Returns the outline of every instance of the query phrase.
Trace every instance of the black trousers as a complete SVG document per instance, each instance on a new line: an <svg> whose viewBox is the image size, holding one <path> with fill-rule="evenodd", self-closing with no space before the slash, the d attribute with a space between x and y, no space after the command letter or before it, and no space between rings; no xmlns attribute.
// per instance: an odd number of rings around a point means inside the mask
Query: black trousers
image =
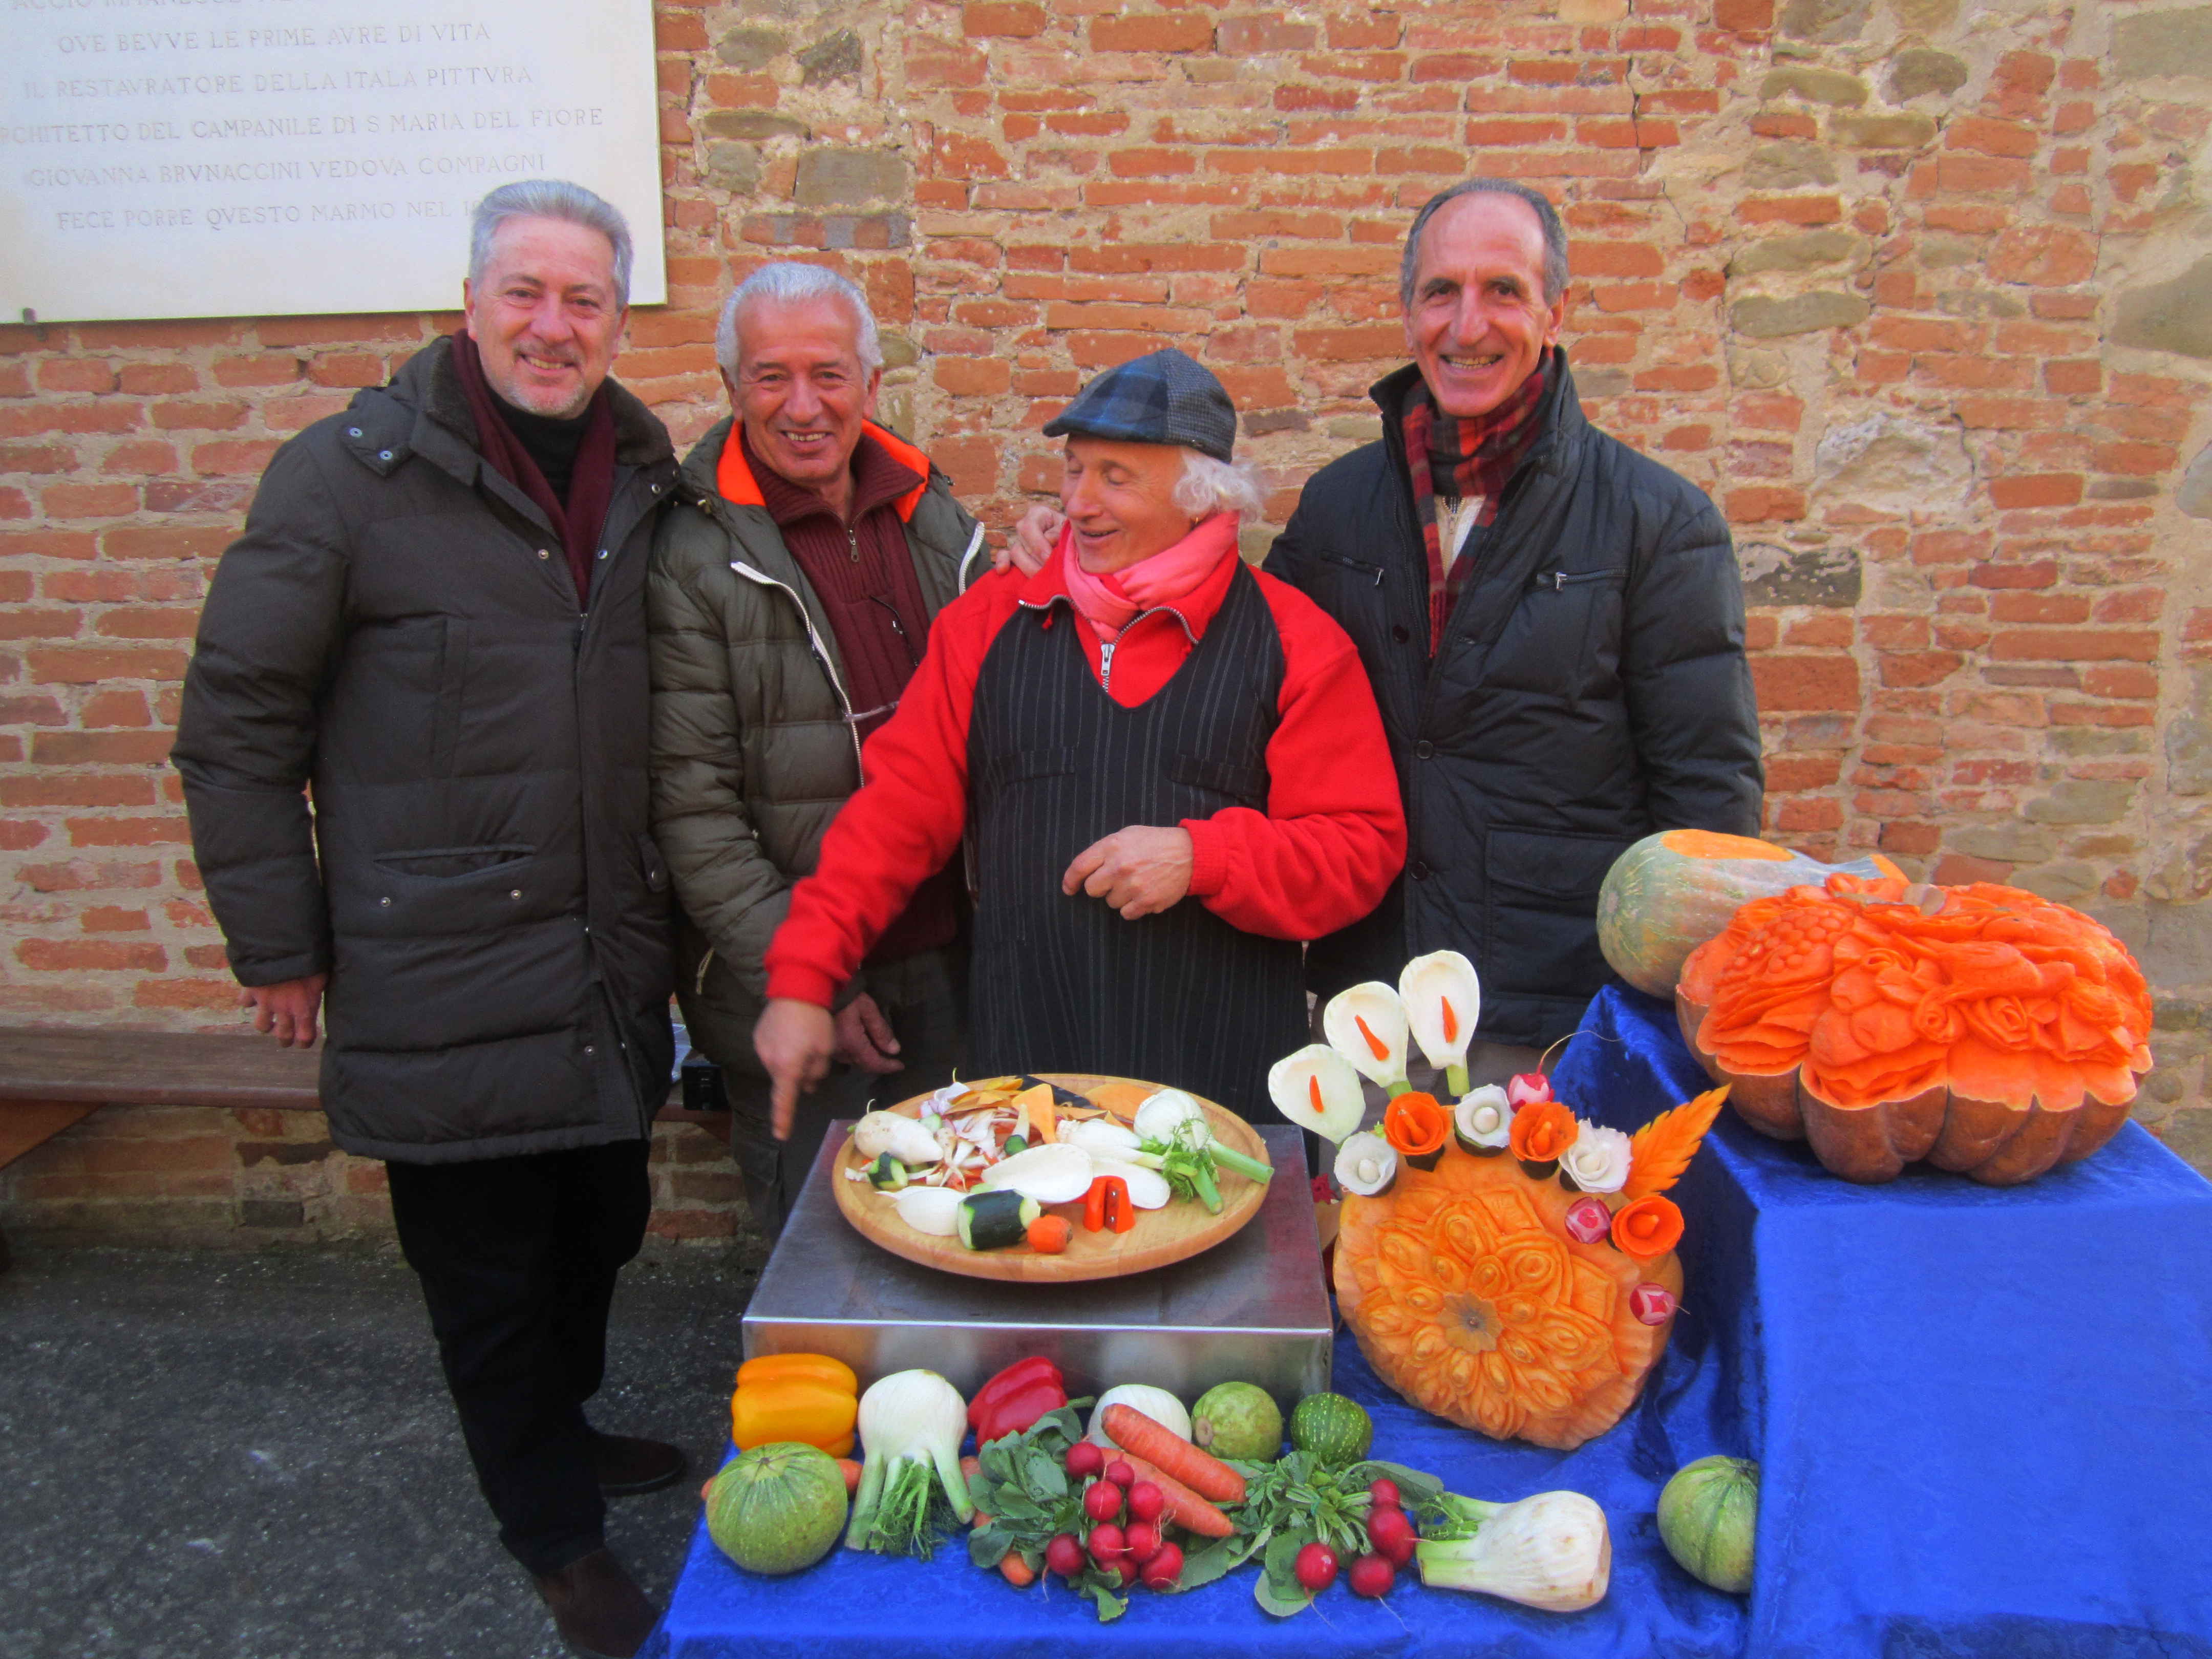
<svg viewBox="0 0 2212 1659"><path fill-rule="evenodd" d="M404 1255L420 1279L444 1370L483 1494L499 1522L501 1543L533 1575L549 1575L602 1546L605 1504L594 1473L583 1407L603 1380L608 1314L618 1269L637 1254L650 1211L647 1141L638 1139L580 1149L446 1164L387 1164L392 1210Z"/></svg>

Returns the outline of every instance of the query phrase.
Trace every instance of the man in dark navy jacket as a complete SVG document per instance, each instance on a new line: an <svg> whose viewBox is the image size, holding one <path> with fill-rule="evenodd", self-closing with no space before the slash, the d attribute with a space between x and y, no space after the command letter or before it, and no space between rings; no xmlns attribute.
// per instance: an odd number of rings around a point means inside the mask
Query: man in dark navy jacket
<svg viewBox="0 0 2212 1659"><path fill-rule="evenodd" d="M1406 869L1373 915L1311 947L1309 979L1322 997L1364 978L1393 981L1409 956L1449 946L1469 953L1484 978L1480 1035L1495 1045L1541 1047L1570 1030L1608 973L1595 941L1595 902L1606 870L1631 842L1658 830L1686 826L1752 836L1759 827L1763 777L1738 570L1726 526L1703 491L1586 422L1560 346L1568 259L1564 228L1547 200L1525 185L1475 179L1433 198L1412 226L1400 276L1410 363L1373 386L1384 434L1315 475L1264 568L1313 598L1352 638L1372 681L1403 793L1409 835ZM1485 1070L1517 1069L1522 1055L1499 1052Z"/></svg>

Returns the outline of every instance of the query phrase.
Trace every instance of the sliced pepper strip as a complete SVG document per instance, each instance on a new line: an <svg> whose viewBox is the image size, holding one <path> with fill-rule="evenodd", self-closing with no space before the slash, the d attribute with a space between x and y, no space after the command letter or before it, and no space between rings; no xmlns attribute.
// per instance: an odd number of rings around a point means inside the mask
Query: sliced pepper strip
<svg viewBox="0 0 2212 1659"><path fill-rule="evenodd" d="M1126 1179L1119 1176L1105 1176L1098 1178L1104 1182L1103 1209L1106 1224L1116 1234L1127 1233L1135 1225L1135 1212L1127 1188Z"/></svg>
<svg viewBox="0 0 2212 1659"><path fill-rule="evenodd" d="M1098 1232L1106 1227L1105 1195L1109 1177L1099 1176L1095 1178L1084 1196L1083 1224L1086 1231Z"/></svg>

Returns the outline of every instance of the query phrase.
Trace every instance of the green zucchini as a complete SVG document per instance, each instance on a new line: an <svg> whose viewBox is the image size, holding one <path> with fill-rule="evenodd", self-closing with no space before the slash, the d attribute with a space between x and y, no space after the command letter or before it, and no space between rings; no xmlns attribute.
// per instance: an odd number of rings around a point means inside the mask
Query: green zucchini
<svg viewBox="0 0 2212 1659"><path fill-rule="evenodd" d="M1011 1158L1027 1149L1028 1144L1025 1137L1018 1133L1008 1136L1002 1150L1002 1156Z"/></svg>
<svg viewBox="0 0 2212 1659"><path fill-rule="evenodd" d="M963 1201L957 1215L957 1231L961 1243L972 1251L1005 1248L1022 1242L1029 1224L1042 1214L1042 1206L1036 1200L1008 1189L995 1189L970 1194Z"/></svg>
<svg viewBox="0 0 2212 1659"><path fill-rule="evenodd" d="M867 1168L867 1177L876 1189L885 1192L897 1192L908 1184L908 1175L905 1166L890 1152L886 1152Z"/></svg>

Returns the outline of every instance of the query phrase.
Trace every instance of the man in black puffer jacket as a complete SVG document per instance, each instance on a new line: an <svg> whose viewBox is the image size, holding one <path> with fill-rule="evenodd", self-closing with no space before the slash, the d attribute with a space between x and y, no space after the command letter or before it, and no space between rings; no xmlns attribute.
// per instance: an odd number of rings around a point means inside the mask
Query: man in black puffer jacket
<svg viewBox="0 0 2212 1659"><path fill-rule="evenodd" d="M1376 385L1384 435L1315 475L1264 568L1310 595L1352 635L1370 676L1404 793L1409 840L1405 872L1370 917L1311 946L1309 981L1322 997L1361 979L1393 981L1411 955L1450 947L1469 954L1483 978L1480 1035L1494 1045L1486 1073L1522 1069L1534 1049L1570 1031L1608 975L1594 931L1599 884L1620 851L1651 831L1683 826L1755 836L1764 782L1737 568L1726 526L1702 490L1588 425L1559 342L1567 273L1565 231L1547 200L1519 185L1477 179L1438 195L1422 210L1408 237L1400 285L1413 362Z"/></svg>
<svg viewBox="0 0 2212 1659"><path fill-rule="evenodd" d="M684 1466L673 1445L597 1433L582 1412L599 1384L615 1274L639 1248L649 1212L646 1139L672 1072L670 884L649 835L645 584L651 534L678 471L662 423L608 376L623 321L631 251L621 215L580 186L538 180L495 190L477 209L464 332L439 341L278 450L206 601L174 747L206 890L259 1029L305 1046L327 1000L321 1099L339 1146L386 1162L399 1243L420 1278L469 1450L505 1544L532 1575L566 1637L589 1652L630 1655L652 1628L653 1608L603 1544L604 1494L672 1485Z"/></svg>

